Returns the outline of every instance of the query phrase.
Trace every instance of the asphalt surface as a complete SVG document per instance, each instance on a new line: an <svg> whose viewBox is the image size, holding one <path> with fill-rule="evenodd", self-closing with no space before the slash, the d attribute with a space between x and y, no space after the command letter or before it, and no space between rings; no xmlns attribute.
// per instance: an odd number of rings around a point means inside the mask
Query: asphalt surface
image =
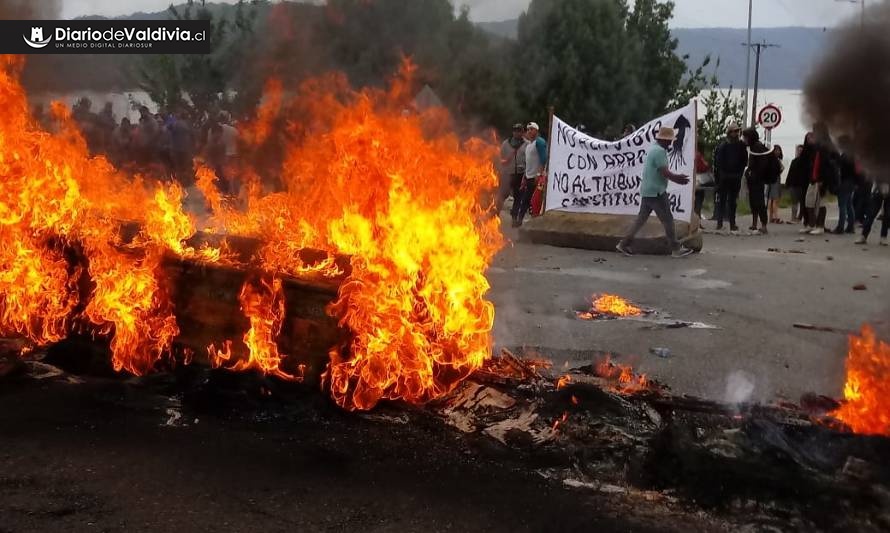
<svg viewBox="0 0 890 533"><path fill-rule="evenodd" d="M247 375L223 377L221 384L212 380L221 373L202 370L187 384L163 375L147 379L83 378L80 383L7 377L0 387L0 532L153 532L157 531L310 532L616 531L684 531L691 522L696 530L717 531L712 522L694 514L646 516L648 509L619 503L595 491L570 488L541 476L537 465L486 438L468 438L442 422L398 406L384 407L371 414L349 414L338 409L317 390L271 392Z"/></svg>
<svg viewBox="0 0 890 533"><path fill-rule="evenodd" d="M875 233L869 246L853 245L854 235L801 236L796 225L772 225L768 236L706 235L703 252L684 259L649 256L624 257L618 254L515 243L501 251L488 275L496 308L495 340L498 346L531 348L552 359L556 368L585 364L605 352L668 385L675 391L720 400L770 401L778 397L795 401L807 391L839 397L843 389L847 336L793 328L799 322L857 331L868 322L890 339L890 247L880 247ZM574 310L586 307L594 293L612 293L670 314L675 318L711 324L721 329L652 329L649 325L631 321L588 322L575 319ZM650 354L651 348L667 347L673 356L665 359ZM504 233L515 242L519 235L506 221ZM867 290L852 289L862 283Z"/></svg>

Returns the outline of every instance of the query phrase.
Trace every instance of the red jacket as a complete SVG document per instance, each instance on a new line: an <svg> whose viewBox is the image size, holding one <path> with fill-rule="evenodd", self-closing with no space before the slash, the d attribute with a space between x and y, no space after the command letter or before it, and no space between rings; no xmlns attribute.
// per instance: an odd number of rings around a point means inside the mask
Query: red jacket
<svg viewBox="0 0 890 533"><path fill-rule="evenodd" d="M696 150L695 161L695 173L706 173L710 171L710 166L705 159L703 155L700 151Z"/></svg>

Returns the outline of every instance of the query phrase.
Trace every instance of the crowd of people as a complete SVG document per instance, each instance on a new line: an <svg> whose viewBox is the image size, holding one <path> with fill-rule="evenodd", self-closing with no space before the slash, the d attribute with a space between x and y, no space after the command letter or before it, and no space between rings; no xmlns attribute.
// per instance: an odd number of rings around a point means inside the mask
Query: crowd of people
<svg viewBox="0 0 890 533"><path fill-rule="evenodd" d="M724 230L724 222L728 222L731 234L738 234L737 213L738 199L743 181L747 184L748 197L752 215L750 230L765 234L769 224L802 224L801 234L819 235L824 233L855 234L858 226L862 229L855 244L866 244L875 222L881 220L880 245L887 245L890 226L890 185L875 181L862 170L852 150L849 136L838 137L836 146L825 125L817 125L806 135L802 145L797 146L784 185L781 179L784 172L783 151L779 145L768 148L761 142L758 132L753 128L743 130L736 124L729 124L725 138L714 152L713 179L700 177L695 209L700 217L706 189L713 189L715 196L714 220L718 231ZM833 228L825 228L828 204L836 198L838 210L838 224ZM780 203L786 191L791 197L792 218L784 222L779 215ZM709 176L710 167L702 155L697 154L696 171L699 176Z"/></svg>
<svg viewBox="0 0 890 533"><path fill-rule="evenodd" d="M216 171L222 193L237 194L235 176L238 163L238 131L228 113L221 111L199 113L185 104L154 113L145 105L133 104L139 118L133 122L127 115L118 120L109 101L98 113L93 111L93 102L85 97L78 100L72 108L72 116L85 139L91 153L104 155L119 168L157 177L169 177L188 187L194 184L193 158L199 156ZM34 117L50 129L53 121L46 115L42 106L36 105L33 111Z"/></svg>
<svg viewBox="0 0 890 533"><path fill-rule="evenodd" d="M739 196L745 184L752 218L749 231L767 235L769 224L802 224L801 234L854 234L860 228L855 244L866 244L875 224L880 221L880 244L887 247L890 227L890 184L876 181L865 173L855 157L849 137L838 137L836 146L825 125L816 125L796 149L783 184L786 168L782 146L766 146L755 127L744 129L734 122L726 128L726 137L716 146L712 166L700 151L696 152L695 168L697 183L694 210L701 220L706 191L714 192L714 219L719 233L728 222L730 235L740 234L737 216ZM520 227L527 214L541 214L541 193L546 180L547 146L535 123L514 125L511 137L504 141L500 149L501 183L495 208L500 212L507 198L513 196L511 215L513 227ZM654 211L661 220L676 255L688 255L673 236L673 222L658 201L665 195L668 180L684 183L685 176L673 174L656 156L666 155L669 133L665 128L650 149L644 167L641 211L636 224L618 247L619 252L630 254L630 244L635 233ZM835 199L838 207L838 222L834 228L825 228L829 203ZM781 202L786 195L791 199L791 219L786 221L780 217Z"/></svg>

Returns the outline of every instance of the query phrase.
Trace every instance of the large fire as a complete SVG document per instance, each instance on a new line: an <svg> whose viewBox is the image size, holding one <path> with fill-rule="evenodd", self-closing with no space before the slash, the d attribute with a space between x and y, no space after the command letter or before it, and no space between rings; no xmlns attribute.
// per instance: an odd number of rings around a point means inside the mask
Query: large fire
<svg viewBox="0 0 890 533"><path fill-rule="evenodd" d="M497 220L486 216L485 193L496 185L491 145L477 139L461 140L451 131L449 118L441 109L422 113L405 111L413 68L407 63L389 91L350 89L342 75L308 81L286 100L277 81L268 85L270 93L253 124L243 126L247 142L261 142L270 135L270 126L278 113L286 113L288 141L278 191L266 193L252 169L242 170L246 209L239 209L216 191L213 171L198 167L197 182L212 214L204 223L216 234L253 236L266 243L250 262L268 276L244 286L239 300L251 327L242 340L221 339L209 350L213 364L237 370L252 369L287 379L300 379L300 372L285 370L275 338L281 327L283 299L280 277L310 272L340 276L333 254L349 256L352 268L328 312L351 334L341 345L331 347L326 382L336 403L347 409L368 409L384 398L421 403L446 393L489 358L494 309L484 297L489 287L483 273L502 243ZM183 210L180 186L145 177L123 175L102 157L91 157L66 108L53 105L54 131L44 131L29 114L26 96L17 79L23 61L4 55L0 59L0 250L0 335L22 335L35 345L52 344L76 329L111 338L114 368L140 375L156 370L160 362L168 360L179 329L159 265L166 254L208 262L229 261L224 250L207 247L195 250L185 243L195 233L196 219ZM305 265L296 252L307 247L328 251L329 259ZM122 222L139 223L140 233L126 243L121 236ZM231 342L244 342L249 359L234 360ZM87 261L73 268L67 258L73 249ZM79 295L85 283L90 288L85 302Z"/></svg>
<svg viewBox="0 0 890 533"><path fill-rule="evenodd" d="M883 435L890 436L890 344L878 339L870 326L865 326L860 336L850 335L848 357L846 361L846 370L847 374L844 392L845 402L831 415L847 424L855 433Z"/></svg>

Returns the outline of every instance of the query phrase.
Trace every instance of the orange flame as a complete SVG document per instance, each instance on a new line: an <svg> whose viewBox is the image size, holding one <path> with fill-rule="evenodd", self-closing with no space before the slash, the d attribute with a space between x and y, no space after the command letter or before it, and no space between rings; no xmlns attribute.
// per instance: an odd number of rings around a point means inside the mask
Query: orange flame
<svg viewBox="0 0 890 533"><path fill-rule="evenodd" d="M593 302L593 309L602 314L622 317L639 316L643 314L642 310L632 304L627 300L617 295L603 294Z"/></svg>
<svg viewBox="0 0 890 533"><path fill-rule="evenodd" d="M598 377L617 382L615 388L621 392L630 393L649 388L651 386L651 382L645 374L636 374L632 367L611 362L611 356L607 356L595 365L595 373Z"/></svg>
<svg viewBox="0 0 890 533"><path fill-rule="evenodd" d="M890 436L890 344L878 339L870 326L864 326L860 336L851 335L849 339L849 351L846 363L846 383L844 389L845 401L840 408L831 414L851 428L856 433Z"/></svg>
<svg viewBox="0 0 890 533"><path fill-rule="evenodd" d="M478 139L459 140L444 111L407 112L414 67L406 62L389 91L350 89L343 76L335 75L308 81L286 102L281 85L273 80L255 123L243 127L248 146L272 138L274 124L288 124L276 135L289 138L280 175L282 191L265 193L257 170L242 168L243 209L215 191L213 171L198 166L197 183L210 207L209 230L217 234L254 236L266 243L249 265L270 274L344 276L334 256L350 256L350 269L329 312L352 336L332 349L326 379L335 402L347 409L369 409L383 398L422 403L448 392L489 358L494 309L484 297L489 287L483 273L502 244L497 220L487 217L486 193L498 184L490 161L496 148ZM29 115L26 97L17 79L22 59L3 55L0 60L0 255L0 334L22 335L38 346L57 341L76 327L87 326L92 333L111 336L114 368L137 374L149 373L169 354L179 328L159 269L166 254L212 262L229 261L219 249L188 246L197 221L182 210L182 188L119 173L102 157L91 157L66 107L53 105L53 132L46 132ZM235 361L229 344L214 352L216 364L236 369L252 368L289 380L300 376L283 370L276 339L284 317L280 281L244 286L240 300L251 327L244 339L249 348L249 359ZM306 247L327 251L327 257L305 265L297 252ZM122 242L121 221L137 223L142 229L132 240ZM79 301L89 287L87 301Z"/></svg>
<svg viewBox="0 0 890 533"><path fill-rule="evenodd" d="M221 350L210 347L209 352L213 367L222 367L235 371L256 370L264 374L292 381L300 381L303 377L303 368L299 368L299 373L293 374L283 370L282 365L286 356L280 353L276 340L280 332L285 310L284 294L281 279L275 278L271 280L260 280L260 284L256 287L249 281L245 283L239 297L244 314L249 319L250 327L243 340L248 349L249 357L245 360L236 360L233 355L231 342L227 341Z"/></svg>

